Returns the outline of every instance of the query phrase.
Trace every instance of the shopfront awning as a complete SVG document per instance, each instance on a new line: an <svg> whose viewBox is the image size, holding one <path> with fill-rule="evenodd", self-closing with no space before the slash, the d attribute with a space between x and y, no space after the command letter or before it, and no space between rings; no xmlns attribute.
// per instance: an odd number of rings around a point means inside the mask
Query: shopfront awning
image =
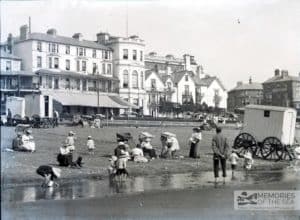
<svg viewBox="0 0 300 220"><path fill-rule="evenodd" d="M128 106L130 108L135 109L139 109L139 107L126 101L118 96L110 96L111 99L115 102L119 104L124 106Z"/></svg>
<svg viewBox="0 0 300 220"><path fill-rule="evenodd" d="M131 104L126 102L125 101L121 103L122 100L120 97L116 96L112 96L104 94L100 94L99 97L98 96L97 94L93 94L71 93L65 93L55 92L57 93L48 94L46 95L50 95L54 98L53 99L59 102L64 106L75 106L92 107L113 108L125 109L132 108ZM98 104L98 98L99 98L99 107ZM117 100L121 100L121 101L117 101Z"/></svg>

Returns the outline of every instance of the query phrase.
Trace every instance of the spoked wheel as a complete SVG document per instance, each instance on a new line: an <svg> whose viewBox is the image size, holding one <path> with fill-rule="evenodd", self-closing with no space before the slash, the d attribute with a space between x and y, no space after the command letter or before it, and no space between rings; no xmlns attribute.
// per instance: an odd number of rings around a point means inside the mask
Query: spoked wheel
<svg viewBox="0 0 300 220"><path fill-rule="evenodd" d="M251 135L247 133L241 133L235 138L233 148L237 150L238 150L238 154L242 154L241 155L245 154L246 151L251 151L251 152L253 156L256 155L257 151L257 143L254 137Z"/></svg>
<svg viewBox="0 0 300 220"><path fill-rule="evenodd" d="M277 160L282 158L284 154L285 150L285 147L284 147L279 139L275 137L268 137L266 138L265 138L262 144L261 150L261 154L264 159L273 160Z"/></svg>

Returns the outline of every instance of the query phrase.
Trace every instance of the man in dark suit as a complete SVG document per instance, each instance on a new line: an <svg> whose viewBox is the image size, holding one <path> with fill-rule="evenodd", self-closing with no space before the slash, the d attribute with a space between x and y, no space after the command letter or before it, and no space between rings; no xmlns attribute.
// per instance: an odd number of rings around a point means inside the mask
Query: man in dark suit
<svg viewBox="0 0 300 220"><path fill-rule="evenodd" d="M225 184L226 170L226 161L229 150L229 145L228 147L227 139L220 133L222 133L222 129L218 127L216 129L216 135L213 136L212 141L213 158L214 174L215 178L215 182L216 184L219 176L219 163L221 163L222 170L223 176L223 184Z"/></svg>

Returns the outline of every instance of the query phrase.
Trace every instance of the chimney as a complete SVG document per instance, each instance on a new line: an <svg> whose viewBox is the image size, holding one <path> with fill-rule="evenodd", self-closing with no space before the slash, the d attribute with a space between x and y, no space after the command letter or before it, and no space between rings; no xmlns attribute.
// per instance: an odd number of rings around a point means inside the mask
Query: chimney
<svg viewBox="0 0 300 220"><path fill-rule="evenodd" d="M49 29L47 31L48 36L49 35L56 36L57 34L57 30L53 28Z"/></svg>
<svg viewBox="0 0 300 220"><path fill-rule="evenodd" d="M249 80L249 84L252 84L252 78L250 76Z"/></svg>
<svg viewBox="0 0 300 220"><path fill-rule="evenodd" d="M149 55L150 56L157 56L157 53L153 51L154 52L150 52Z"/></svg>
<svg viewBox="0 0 300 220"><path fill-rule="evenodd" d="M197 75L200 79L204 77L203 65L202 67L202 65L198 65L196 71L196 72Z"/></svg>
<svg viewBox="0 0 300 220"><path fill-rule="evenodd" d="M239 86L243 85L243 82L242 81L238 81L237 84L237 86Z"/></svg>
<svg viewBox="0 0 300 220"><path fill-rule="evenodd" d="M28 25L24 25L20 27L20 40L24 40L28 39L29 35L29 30Z"/></svg>
<svg viewBox="0 0 300 220"><path fill-rule="evenodd" d="M280 70L279 69L275 69L275 76L280 76Z"/></svg>
<svg viewBox="0 0 300 220"><path fill-rule="evenodd" d="M7 40L7 48L9 53L12 54L13 50L13 48L14 42L13 37L11 33L9 33Z"/></svg>
<svg viewBox="0 0 300 220"><path fill-rule="evenodd" d="M102 32L101 32L96 35L97 37L97 43L102 44L107 44L105 43L109 40L109 36L110 37L108 33Z"/></svg>
<svg viewBox="0 0 300 220"><path fill-rule="evenodd" d="M190 71L191 69L191 56L187 54L184 54L183 56L184 58L185 70Z"/></svg>
<svg viewBox="0 0 300 220"><path fill-rule="evenodd" d="M286 70L282 70L281 73L282 78L289 76L288 75L288 71Z"/></svg>
<svg viewBox="0 0 300 220"><path fill-rule="evenodd" d="M80 41L82 40L83 36L81 33L76 33L71 37L73 38Z"/></svg>

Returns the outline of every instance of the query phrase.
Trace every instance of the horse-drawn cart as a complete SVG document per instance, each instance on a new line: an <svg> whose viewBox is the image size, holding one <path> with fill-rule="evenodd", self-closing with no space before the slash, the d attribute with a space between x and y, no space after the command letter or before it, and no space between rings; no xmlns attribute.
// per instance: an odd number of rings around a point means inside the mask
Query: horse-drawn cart
<svg viewBox="0 0 300 220"><path fill-rule="evenodd" d="M272 159L279 160L294 159L293 148L296 144L295 135L295 130L297 111L291 108L271 106L255 105L249 105L245 107L244 126L240 134L235 138L233 148L237 149L240 154L243 154L247 151L251 151L254 156L261 157L265 159Z"/></svg>

